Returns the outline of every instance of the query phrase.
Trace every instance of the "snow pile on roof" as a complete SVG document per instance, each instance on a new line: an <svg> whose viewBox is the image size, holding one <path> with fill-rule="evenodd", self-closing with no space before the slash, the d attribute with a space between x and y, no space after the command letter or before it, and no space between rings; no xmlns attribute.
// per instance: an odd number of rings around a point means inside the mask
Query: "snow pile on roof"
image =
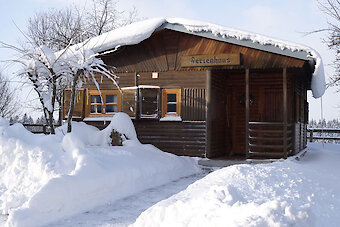
<svg viewBox="0 0 340 227"><path fill-rule="evenodd" d="M125 140L122 146L117 147L98 145L107 143L108 133L82 123L73 122L73 133L64 135L59 128L57 135L36 135L29 132L20 124L9 126L8 122L0 117L0 213L10 215L6 224L10 226L40 226L88 210L106 202L110 202L171 181L195 173L199 171L195 159L177 156L163 152L151 145L143 145L139 143L131 126L131 121L125 121L126 116L120 114L112 121L118 125L110 126L127 135L132 140Z"/></svg>
<svg viewBox="0 0 340 227"><path fill-rule="evenodd" d="M279 48L282 50L288 49L293 52L298 51L303 51L316 61L316 68L312 80L312 91L315 98L321 97L324 93L326 87L322 61L318 53L314 50L312 48L290 42L280 40L253 33L226 27L204 22L178 18L172 18L168 19L164 18L153 18L128 25L114 30L88 40L80 44L75 45L70 48L74 51L81 48L90 49L96 53L107 51L113 51L120 47L120 46L137 44L150 37L155 30L165 23L176 24L182 25L189 31L194 33L205 32L210 32L216 36L220 36L224 38L234 38L238 40L249 40L255 43L258 43L262 45L271 45Z"/></svg>
<svg viewBox="0 0 340 227"><path fill-rule="evenodd" d="M290 159L269 164L253 165L237 165L217 170L191 185L185 190L169 198L158 203L141 214L133 226L255 226L337 226L340 221L340 177L339 173L340 167L338 163L340 159L339 145L333 145L330 150L323 150L320 143L305 155L301 161Z"/></svg>
<svg viewBox="0 0 340 227"><path fill-rule="evenodd" d="M154 18L138 22L122 27L116 29L85 41L82 43L74 45L70 47L72 51L74 51L82 48L86 49L90 49L96 53L119 48L120 46L131 45L137 44L146 39L150 37L153 32L164 23L167 21L163 18Z"/></svg>

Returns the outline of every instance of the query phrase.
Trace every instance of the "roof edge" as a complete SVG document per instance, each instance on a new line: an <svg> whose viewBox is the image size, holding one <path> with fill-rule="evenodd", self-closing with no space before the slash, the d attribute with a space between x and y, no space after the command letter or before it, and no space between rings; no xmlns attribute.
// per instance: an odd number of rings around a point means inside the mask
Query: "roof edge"
<svg viewBox="0 0 340 227"><path fill-rule="evenodd" d="M302 50L297 51L293 51L287 48L283 50L280 48L276 46L268 44L264 45L256 42L254 42L251 40L241 40L231 37L224 37L218 34L214 35L211 31L207 31L193 32L186 29L184 25L181 24L165 22L154 31L158 31L166 29L172 30L188 34L190 34L219 41L226 42L228 43L246 47L277 54L295 58L303 60L310 60L310 54Z"/></svg>

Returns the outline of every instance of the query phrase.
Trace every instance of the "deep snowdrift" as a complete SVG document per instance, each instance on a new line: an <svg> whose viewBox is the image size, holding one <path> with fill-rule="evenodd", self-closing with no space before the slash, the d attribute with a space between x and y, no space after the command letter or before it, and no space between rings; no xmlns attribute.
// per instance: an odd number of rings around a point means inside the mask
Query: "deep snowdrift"
<svg viewBox="0 0 340 227"><path fill-rule="evenodd" d="M7 121L0 117L0 205L1 213L9 215L7 226L38 226L47 224L53 221L85 211L108 201L113 201L134 194L143 190L163 184L178 178L189 175L199 171L195 160L191 158L180 157L163 152L151 145L141 145L137 139L131 120L125 114L121 113L115 115L108 129L102 131L82 123L73 122L73 133L64 135L63 131L59 129L57 135L35 135L29 132L20 124L9 126ZM122 147L114 147L108 146L108 137L112 128L124 133L129 140L125 140Z"/></svg>
<svg viewBox="0 0 340 227"><path fill-rule="evenodd" d="M290 159L269 164L253 165L237 165L217 170L191 185L185 190L169 198L158 203L141 214L133 226L253 226L338 226L340 219L340 174L340 150L338 145L328 145L326 149L322 149L321 145L310 144L311 149L301 161Z"/></svg>

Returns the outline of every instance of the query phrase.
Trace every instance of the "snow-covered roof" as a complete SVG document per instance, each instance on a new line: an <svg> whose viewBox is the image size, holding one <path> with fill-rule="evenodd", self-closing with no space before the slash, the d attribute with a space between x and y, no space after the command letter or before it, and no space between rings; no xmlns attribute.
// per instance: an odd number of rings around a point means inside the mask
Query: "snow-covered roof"
<svg viewBox="0 0 340 227"><path fill-rule="evenodd" d="M85 47L85 49L91 49L94 53L110 52L115 50L122 46L137 44L151 36L156 31L164 29L169 29L196 35L243 46L261 50L304 60L311 60L315 65L315 69L312 78L311 87L314 98L319 98L324 94L326 86L323 65L321 57L316 51L309 47L260 35L255 33L248 32L204 22L190 20L186 19L174 18L169 19L161 18L153 18L128 25L111 31L90 39L83 43L72 46L71 48L78 48Z"/></svg>

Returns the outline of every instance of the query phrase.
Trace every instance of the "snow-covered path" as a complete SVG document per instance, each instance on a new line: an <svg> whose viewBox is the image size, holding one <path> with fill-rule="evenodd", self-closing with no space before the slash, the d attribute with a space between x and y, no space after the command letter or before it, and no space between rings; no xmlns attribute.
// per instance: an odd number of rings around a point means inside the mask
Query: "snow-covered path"
<svg viewBox="0 0 340 227"><path fill-rule="evenodd" d="M160 201L166 199L175 194L185 189L189 185L205 176L209 173L209 170L203 170L201 173L192 175L155 188L149 189L137 194L118 201L101 206L89 211L64 220L48 225L53 227L62 226L68 227L79 226L127 226L135 222L136 218L145 210Z"/></svg>

